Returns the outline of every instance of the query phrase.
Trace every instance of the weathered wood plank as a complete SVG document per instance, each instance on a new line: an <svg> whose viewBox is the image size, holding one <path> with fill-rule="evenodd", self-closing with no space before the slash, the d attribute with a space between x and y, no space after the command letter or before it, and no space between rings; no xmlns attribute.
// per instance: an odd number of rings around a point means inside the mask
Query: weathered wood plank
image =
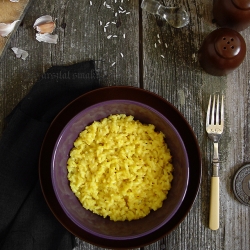
<svg viewBox="0 0 250 250"><path fill-rule="evenodd" d="M148 249L249 249L249 228L245 228L249 220L249 209L235 201L232 189L232 179L240 162L245 162L244 151L244 144L248 141L244 137L244 130L236 131L247 126L247 108L249 104L247 100L249 77L249 60L248 55L241 67L227 77L217 77L209 75L202 70L197 59L197 53L204 38L217 27L212 23L212 2L204 1L195 2L186 0L184 4L190 12L191 21L189 26L178 30L170 27L160 19L144 12L143 24L144 38L143 48L144 58L143 64L144 74L144 88L148 89L163 96L177 107L191 124L198 138L203 156L203 179L200 191L192 210L187 217L176 230L162 240L145 248ZM222 162L221 171L221 207L220 230L213 232L208 228L209 200L210 196L211 158L212 148L211 143L207 138L204 126L205 116L209 95L216 93L221 93L225 95L226 101L226 113L227 119L225 131L220 145ZM242 159L237 161L237 165L235 166L236 153L232 155L235 150L241 152ZM241 139L234 135L234 144L230 142L233 128L236 135L241 135ZM246 41L249 41L249 30L244 32ZM231 121L233 126L231 129Z"/></svg>
<svg viewBox="0 0 250 250"><path fill-rule="evenodd" d="M247 44L247 55L241 66L227 77L217 77L209 75L202 70L197 59L197 53L203 40L216 26L212 22L212 1L204 0L197 1L187 0L181 2L190 13L191 21L189 26L181 29L173 29L160 19L150 14L140 11L139 1L126 0L106 1L112 8L105 7L102 0L92 1L92 5L87 1L52 0L48 1L37 0L31 6L18 30L11 40L6 52L0 63L0 131L3 131L3 120L28 91L41 75L50 67L54 65L66 65L90 59L95 59L102 85L123 85L140 86L164 97L179 109L191 125L198 139L201 148L203 163L202 184L197 198L189 214L175 230L161 240L143 248L147 250L172 249L186 250L195 249L221 249L248 250L250 245L249 208L241 204L235 199L232 188L232 181L235 173L243 163L250 161L249 111L250 107L249 96L250 68L250 28L241 32ZM204 126L205 116L209 94L223 93L225 97L226 121L225 131L220 143L221 169L221 206L220 229L214 232L208 229L212 145L207 137ZM57 26L54 33L59 35L58 45L41 43L35 40L34 22L40 15L50 14L56 21ZM17 59L9 48L13 46L28 50L30 55L25 61ZM75 249L94 250L103 249L77 239L77 245ZM119 6L131 14L120 13L115 16ZM104 27L109 22L104 33ZM169 4L169 0L164 3Z"/></svg>
<svg viewBox="0 0 250 250"><path fill-rule="evenodd" d="M29 89L42 74L53 65L67 65L90 59L96 60L97 68L102 85L124 85L139 86L139 76L138 63L139 59L138 50L139 43L138 28L138 3L130 1L120 5L116 4L110 9L104 6L102 1L94 1L92 6L86 1L75 2L63 1L48 2L38 1L33 3L22 24L11 41L10 45L2 61L2 74L0 95L2 108L0 110L2 118L6 116L21 98L26 94ZM35 40L35 32L33 25L36 19L45 14L50 15L55 19L57 26L54 33L59 35L58 44L54 44L40 43ZM14 46L28 51L29 57L24 61L16 58L10 48ZM118 13L117 17L114 16L120 6L130 14ZM109 21L110 23L104 33L104 27ZM19 72L16 74L10 74L14 70ZM108 35L117 36L108 39ZM117 21L119 25L111 23ZM1 129L4 127L1 122Z"/></svg>

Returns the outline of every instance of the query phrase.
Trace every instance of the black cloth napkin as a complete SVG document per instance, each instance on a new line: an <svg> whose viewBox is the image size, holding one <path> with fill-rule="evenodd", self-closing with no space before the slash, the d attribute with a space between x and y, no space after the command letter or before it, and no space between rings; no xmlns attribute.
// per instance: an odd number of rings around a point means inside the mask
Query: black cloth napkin
<svg viewBox="0 0 250 250"><path fill-rule="evenodd" d="M0 249L3 250L63 250L69 250L73 248L75 243L75 237L68 232L56 219L48 207L42 194L38 176L38 161L41 145L49 125L60 110L77 97L100 86L95 71L95 65L94 61L89 61L67 66L55 66L50 68L33 87L26 97L20 102L7 118L7 126L0 140Z"/></svg>

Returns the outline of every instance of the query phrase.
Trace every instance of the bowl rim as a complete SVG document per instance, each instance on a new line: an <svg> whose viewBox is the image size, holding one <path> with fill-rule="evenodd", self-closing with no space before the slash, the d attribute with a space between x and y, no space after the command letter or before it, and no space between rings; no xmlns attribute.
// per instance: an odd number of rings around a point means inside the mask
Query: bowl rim
<svg viewBox="0 0 250 250"><path fill-rule="evenodd" d="M48 129L41 147L39 158L39 179L43 194L49 208L60 223L70 232L79 238L91 244L105 248L120 249L129 249L144 246L152 243L160 239L173 231L185 218L191 209L199 191L202 177L202 163L201 154L198 142L192 128L182 114L168 101L162 97L148 90L130 86L110 86L96 89L81 95L63 108L54 119ZM151 102L154 108L163 113L170 109L170 111L176 112L175 118L171 121L178 125L176 130L181 134L185 145L189 145L192 141L192 147L187 147L187 152L191 168L190 169L190 177L186 195L179 209L169 222L155 232L147 236L130 240L117 240L101 239L86 232L81 229L70 220L68 218L60 206L54 194L51 181L50 168L51 153L53 149L55 141L58 136L58 128L63 128L67 117L72 117L75 110L73 108L74 104L78 103L90 105L93 101L93 95L95 96L99 93L100 100L110 99L114 96L125 96L125 99L134 99L137 94L140 99L144 99L145 103ZM182 133L182 127L185 127L187 131Z"/></svg>
<svg viewBox="0 0 250 250"><path fill-rule="evenodd" d="M121 240L126 238L126 240L136 238L147 235L158 229L170 220L178 210L186 194L187 189L189 180L189 162L186 150L186 148L182 139L178 132L169 119L153 108L145 104L134 101L127 100L121 99L115 99L113 100L109 100L100 102L92 105L82 110L77 114L69 120L62 130L57 139L55 145L53 149L51 161L51 176L53 189L57 199L62 208L67 215L75 224L81 228L102 238L117 239ZM58 149L58 145L59 145L63 136L66 132L71 124L75 121L85 113L91 112L92 109L98 106L108 104L113 102L117 103L121 103L128 102L142 107L151 111L167 123L178 137L180 142L185 160L186 163L184 167L186 175L186 180L184 185L181 191L181 195L178 200L175 206L173 211L161 222L150 229L144 232L131 236L111 236L96 232L86 227L80 223L71 214L66 207L60 196L59 192L56 187L55 180L55 155ZM72 195L76 195L73 193L72 191Z"/></svg>

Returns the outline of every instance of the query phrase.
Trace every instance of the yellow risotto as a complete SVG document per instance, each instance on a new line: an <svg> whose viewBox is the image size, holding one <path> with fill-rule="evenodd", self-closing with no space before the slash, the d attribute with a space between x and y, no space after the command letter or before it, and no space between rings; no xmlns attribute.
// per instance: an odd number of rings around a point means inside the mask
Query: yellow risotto
<svg viewBox="0 0 250 250"><path fill-rule="evenodd" d="M134 116L118 115L112 115L100 121L96 121L82 131L76 140L67 163L68 175L71 189L78 198L83 207L105 218L108 217L114 221L134 220L144 217L149 214L151 210L156 210L161 207L163 202L166 198L171 186L173 166L171 163L171 154L164 140L164 134L161 132L156 132L153 124L146 125L134 119Z"/></svg>

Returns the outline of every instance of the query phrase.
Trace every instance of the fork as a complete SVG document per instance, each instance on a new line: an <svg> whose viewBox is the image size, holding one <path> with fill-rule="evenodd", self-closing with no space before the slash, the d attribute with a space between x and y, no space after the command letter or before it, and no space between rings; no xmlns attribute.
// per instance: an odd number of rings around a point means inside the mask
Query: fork
<svg viewBox="0 0 250 250"><path fill-rule="evenodd" d="M223 95L221 98L221 105L219 102L219 94L216 102L216 98L214 95L212 107L211 106L211 95L209 101L207 112L206 123L206 129L208 136L213 142L214 149L213 156L213 164L211 181L210 202L209 226L209 228L216 231L219 227L219 209L220 205L219 196L219 164L218 143L220 139L223 132L224 124L224 108Z"/></svg>

